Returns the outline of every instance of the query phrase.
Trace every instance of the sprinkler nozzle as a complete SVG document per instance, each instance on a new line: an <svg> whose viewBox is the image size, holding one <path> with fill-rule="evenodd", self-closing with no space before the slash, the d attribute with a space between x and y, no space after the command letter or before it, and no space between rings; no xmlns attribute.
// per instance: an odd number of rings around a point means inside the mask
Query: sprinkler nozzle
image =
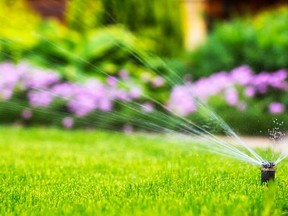
<svg viewBox="0 0 288 216"><path fill-rule="evenodd" d="M275 167L275 163L270 161L266 161L268 162L264 162L262 163L261 172L261 184L264 184L269 182L270 181L274 181L275 177L275 173L276 171Z"/></svg>

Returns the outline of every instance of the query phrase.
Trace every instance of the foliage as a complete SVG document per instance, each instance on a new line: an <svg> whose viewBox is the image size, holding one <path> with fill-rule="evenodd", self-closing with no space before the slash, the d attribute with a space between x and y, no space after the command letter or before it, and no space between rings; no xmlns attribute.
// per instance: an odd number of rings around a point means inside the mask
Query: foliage
<svg viewBox="0 0 288 216"><path fill-rule="evenodd" d="M100 77L109 74L116 74L121 70L125 69L136 79L146 76L152 79L158 74L165 76L167 72L159 58L155 56L156 43L151 40L144 37L137 37L132 33L122 26L111 25L107 27L90 28L89 24L85 31L77 31L71 29L64 26L55 20L41 21L38 16L33 13L24 6L20 0L15 4L9 4L1 1L3 14L10 13L13 19L1 15L1 20L0 38L1 42L0 49L0 61L9 60L18 62L25 59L34 64L51 68L52 67L61 73L66 79L73 80L78 80L87 75ZM75 5L80 4L91 9L99 6L91 1L80 1ZM82 16L83 19L88 21L89 14L87 11L87 17ZM74 8L76 13L80 8ZM73 3L67 5L73 6Z"/></svg>
<svg viewBox="0 0 288 216"><path fill-rule="evenodd" d="M1 215L22 214L29 215L33 214L66 215L74 214L86 215L229 215L287 215L287 162L278 165L276 183L268 187L260 185L260 173L259 168L236 161L196 150L192 147L194 143L180 143L167 138L133 135L127 136L119 134L87 131L67 131L51 129L37 129L1 128L0 162L1 168L1 180L0 211Z"/></svg>
<svg viewBox="0 0 288 216"><path fill-rule="evenodd" d="M134 33L142 37L152 39L156 42L158 54L166 56L169 55L178 54L182 49L182 34L181 25L179 25L180 19L180 5L178 0L171 0L167 1L163 0L148 0L150 1L124 0L120 1L114 0L106 0L98 1L84 0L86 1L73 0L68 4L67 16L68 26L73 29L84 32L93 28L97 27L97 28L113 24L122 24Z"/></svg>
<svg viewBox="0 0 288 216"><path fill-rule="evenodd" d="M155 56L150 54L153 49L153 43L148 40L141 40L129 32L119 26L115 26L107 28L92 30L83 35L60 26L56 23L50 22L44 25L40 31L38 44L33 48L27 57L31 62L48 67L52 66L62 72L65 77L69 79L79 79L84 74L98 77L116 74L121 70L125 69L135 77L138 78L147 72L150 76L155 76L154 69L158 73L165 72L165 68L161 67L160 60Z"/></svg>
<svg viewBox="0 0 288 216"><path fill-rule="evenodd" d="M144 38L137 37L124 27L119 25L111 25L108 27L89 28L84 31L75 31L64 26L55 20L42 21L33 13L22 4L20 0L15 4L11 4L1 2L2 6L0 10L5 14L9 12L11 16L7 17L2 16L1 21L0 38L1 42L0 49L0 61L9 60L19 62L23 59L37 65L56 69L65 79L72 80L80 80L88 75L94 77L100 77L105 78L107 74L112 75L118 74L120 70L125 70L136 79L140 79L143 75L153 80L159 73L163 76L167 75L167 68L164 67L159 57L155 56L155 43L151 40ZM81 1L84 6L89 3L94 3L90 1L85 2ZM28 22L30 26L26 26Z"/></svg>
<svg viewBox="0 0 288 216"><path fill-rule="evenodd" d="M62 76L69 80L79 80L86 76L103 77L113 74L117 74L122 70L126 70L133 77L138 79L142 76L147 76L151 79L156 77L157 73L163 75L167 74L167 69L163 67L160 59L153 54L155 50L155 43L150 40L143 38L139 38L121 26L112 26L94 29L88 29L85 33L72 30L62 25L54 20L40 21L38 17L23 6L16 4L12 6L3 3L4 7L0 9L7 13L8 9L12 17L15 15L16 19L1 17L1 23L2 27L0 33L1 47L0 60L10 60L18 62L25 59L36 65L43 66L50 68L52 67L61 73ZM27 19L31 21L26 29ZM21 22L25 21L25 25Z"/></svg>
<svg viewBox="0 0 288 216"><path fill-rule="evenodd" d="M81 0L71 0L73 1L68 1L66 5L66 23L68 27L69 28L83 33L84 32L88 31L95 28L101 26L100 19L103 10L101 1Z"/></svg>
<svg viewBox="0 0 288 216"><path fill-rule="evenodd" d="M288 51L288 32L287 28L288 18L288 7L284 7L279 9L265 12L259 14L254 17L240 18L235 18L226 23L218 23L204 45L191 54L191 60L189 68L190 72L196 78L209 75L217 71L230 70L240 65L247 64L258 73L262 71L273 71L282 68L288 68L287 49Z"/></svg>
<svg viewBox="0 0 288 216"><path fill-rule="evenodd" d="M22 0L17 0L12 2L8 1L0 1L0 21L1 25L0 32L0 60L7 59L15 60L19 60L23 56L25 52L33 47L37 41L36 35L33 33L38 26L41 21L39 17L32 11L28 9Z"/></svg>

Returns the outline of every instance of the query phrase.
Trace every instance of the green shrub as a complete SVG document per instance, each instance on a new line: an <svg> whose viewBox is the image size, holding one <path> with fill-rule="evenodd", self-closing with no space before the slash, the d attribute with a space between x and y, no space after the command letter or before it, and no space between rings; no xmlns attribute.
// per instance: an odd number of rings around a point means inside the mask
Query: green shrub
<svg viewBox="0 0 288 216"><path fill-rule="evenodd" d="M145 73L151 76L155 76L155 71L164 75L167 70L163 67L159 58L152 54L154 45L150 40L144 39L140 39L120 26L113 26L91 30L83 34L68 29L52 21L43 24L39 31L38 38L39 42L30 50L29 55L23 56L35 64L48 67L52 67L59 70L66 79L78 79L85 75L107 78L107 74L112 75L117 74L120 70L124 69L128 71L133 78L140 78Z"/></svg>
<svg viewBox="0 0 288 216"><path fill-rule="evenodd" d="M34 14L23 4L21 0L17 0L15 4L11 4L5 1L0 2L0 10L5 14L10 14L9 17L1 16L0 20L1 24L0 35L0 61L13 60L11 61L19 62L24 59L28 60L33 64L57 69L67 79L81 79L88 75L100 77L109 74L116 74L123 69L129 71L130 75L138 80L141 76L156 77L155 71L159 74L164 75L167 71L159 58L151 53L155 53L156 43L149 39L142 37L137 37L123 26L111 25L107 27L102 27L94 28L95 23L85 24L89 28L84 30L78 29L70 23L66 27L55 20L50 20L44 21ZM88 1L80 3L86 7L88 3L93 5L90 8L93 12L97 6ZM89 16L83 14L82 18L88 22ZM75 13L79 10L75 9Z"/></svg>
<svg viewBox="0 0 288 216"><path fill-rule="evenodd" d="M235 18L227 23L218 23L204 45L191 54L191 61L188 67L189 71L197 78L201 76L206 76L218 71L226 70L230 70L240 65L246 64L248 65L257 72L266 70L269 71L273 71L282 68L288 68L288 59L287 55L288 45L288 30L287 26L288 20L288 8L280 8L280 9L264 12L252 18Z"/></svg>
<svg viewBox="0 0 288 216"><path fill-rule="evenodd" d="M34 64L56 68L68 79L78 79L87 74L94 76L101 71L110 74L114 74L123 69L130 71L134 77L146 76L151 77L155 76L155 71L163 76L170 75L173 80L175 75L167 73L168 69L158 57L151 53L173 52L180 49L181 33L178 23L179 10L177 1L170 2L161 7L162 2L154 1L150 4L133 1L119 3L111 0L109 5L109 1L95 2L90 0L80 1L76 0L72 1L67 4L67 15L66 19L67 26L60 25L56 20L43 21L24 4L22 0L14 1L0 1L0 14L9 14L9 16L0 18L1 25L0 34L0 61L10 60L18 62L24 59L28 59ZM131 6L135 8L134 12L139 15L131 19L132 13L124 15ZM114 23L122 23L125 27L110 25ZM179 67L179 60L176 64L177 70ZM167 51L156 51L163 48ZM131 33L130 30L138 35Z"/></svg>
<svg viewBox="0 0 288 216"><path fill-rule="evenodd" d="M157 50L159 55L169 56L177 54L183 49L182 38L182 34L181 25L179 25L180 19L180 5L178 0L151 0L147 1L129 0L124 0L120 1L116 0L103 0L99 1L83 0L73 0L68 4L67 15L66 17L69 28L79 31L84 32L93 28L95 28L117 24L122 24L134 33L143 37L150 38L157 42Z"/></svg>
<svg viewBox="0 0 288 216"><path fill-rule="evenodd" d="M38 26L41 20L33 11L29 10L21 0L17 0L12 2L8 1L0 1L0 21L1 25L0 32L0 60L7 59L14 60L18 60L22 58L23 54L37 43L37 38L33 33Z"/></svg>
<svg viewBox="0 0 288 216"><path fill-rule="evenodd" d="M78 31L83 32L85 32L96 27L98 27L101 25L100 20L101 14L103 13L101 1L81 0L72 0L67 4L66 15L66 21L68 28Z"/></svg>

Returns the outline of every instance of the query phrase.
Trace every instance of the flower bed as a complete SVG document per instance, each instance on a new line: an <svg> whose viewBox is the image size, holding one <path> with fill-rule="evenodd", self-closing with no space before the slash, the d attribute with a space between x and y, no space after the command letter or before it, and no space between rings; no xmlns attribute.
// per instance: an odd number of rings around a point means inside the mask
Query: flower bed
<svg viewBox="0 0 288 216"><path fill-rule="evenodd" d="M38 108L55 109L64 108L67 112L66 114L80 118L85 116L92 112L98 111L103 112L107 112L112 111L113 107L116 102L127 102L135 100L139 98L141 94L141 88L135 84L126 80L125 83L126 83L125 87L120 87L123 80L110 76L103 82L93 78L89 79L82 83L74 83L63 80L55 71L39 69L24 63L16 65L9 63L4 63L0 65L0 97L2 102L12 101L16 98L26 102L27 107L22 110L22 118L27 120L33 117L33 110ZM63 125L71 127L72 125L72 119L63 118Z"/></svg>
<svg viewBox="0 0 288 216"><path fill-rule="evenodd" d="M199 105L195 99L202 101L208 107L214 110L235 128L240 128L244 121L249 121L254 130L259 131L272 127L271 117L285 114L288 98L286 94L288 88L287 78L288 73L285 69L270 73L264 72L256 74L247 66L241 66L229 72L220 72L199 80L172 87L170 93L164 79L160 77L145 78L138 80L132 79L124 69L114 76L109 76L104 79L89 78L79 82L73 82L63 79L56 71L40 69L25 63L16 65L11 63L1 63L0 68L0 106L2 117L0 122L19 122L23 124L32 124L37 123L46 125L56 124L66 128L79 127L95 127L111 129L123 129L130 132L136 125L149 130L150 125L166 126L162 117L171 111L178 115L192 119L199 118ZM158 91L166 91L164 95L170 95L160 103L154 103L160 99L151 97ZM265 121L265 126L252 124L260 119ZM169 125L169 128L177 129L177 125ZM163 115L159 117L159 110ZM146 92L150 87L150 93Z"/></svg>
<svg viewBox="0 0 288 216"><path fill-rule="evenodd" d="M206 78L202 78L194 82L188 82L183 85L175 86L173 89L168 103L170 108L176 112L185 116L189 115L197 111L197 104L190 98L197 98L208 104L216 97L225 105L233 107L241 111L247 110L253 103L257 103L257 101L265 100L266 103L262 104L259 108L262 111L267 111L272 114L284 113L286 106L283 102L288 99L285 93L288 89L288 81L287 83L288 74L288 70L281 70L271 73L264 72L256 74L247 66L242 66L237 68L236 68L230 72L222 72L216 73ZM266 102L265 98L269 98L269 101Z"/></svg>

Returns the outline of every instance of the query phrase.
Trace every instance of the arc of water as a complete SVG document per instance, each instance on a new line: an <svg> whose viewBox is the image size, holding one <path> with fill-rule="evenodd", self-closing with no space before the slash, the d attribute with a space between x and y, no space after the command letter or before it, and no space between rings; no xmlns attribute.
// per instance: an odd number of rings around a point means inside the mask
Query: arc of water
<svg viewBox="0 0 288 216"><path fill-rule="evenodd" d="M254 159L246 154L242 152L237 148L231 145L223 140L221 140L214 135L207 131L205 133L207 134L203 134L200 132L195 131L197 130L193 130L194 133L198 135L199 135L200 139L206 137L206 140L204 139L202 140L206 141L211 141L215 143L219 146L226 148L226 150L230 150L231 152L249 160L254 162L256 164L260 164L262 163L255 159ZM189 129L191 129L190 127ZM186 125L185 126L186 128Z"/></svg>
<svg viewBox="0 0 288 216"><path fill-rule="evenodd" d="M223 153L220 155L225 155L231 157L240 159L244 161L249 162L256 164L260 164L258 162L242 152L238 149L230 145L222 140L222 141L212 134L206 131L202 128L196 125L199 130L189 127L185 124L182 123L181 125L186 131L187 132L192 132L192 135L198 135L203 140L208 141L213 144L208 148L215 147L215 143L222 148L220 152L220 149L213 149L215 150L213 151L218 153L218 155L221 151ZM144 126L148 125L152 125L155 127L153 128L161 129L165 128L155 124L142 122ZM180 122L175 120L177 119L172 118L169 116L163 113L160 114L165 115L165 117L169 118L169 121L172 121L178 123ZM60 96L56 94L43 89L35 88L34 87L35 90L44 91L49 93L55 96ZM139 110L132 107L129 107L126 103L122 104L126 106L131 109L139 112ZM204 137L203 131L205 131L207 136ZM170 129L169 128L170 132L175 132ZM68 100L70 98L63 98ZM202 132L198 131L202 129ZM159 119L157 120L161 120L163 119ZM210 151L209 148L208 151Z"/></svg>
<svg viewBox="0 0 288 216"><path fill-rule="evenodd" d="M174 116L181 117L167 107L154 99L146 95L142 95L144 96L148 99L153 101L155 103L159 105L167 110L169 110ZM251 153L261 162L264 161L263 159L254 152L243 142L240 143ZM78 56L77 57L78 59L84 62L89 64L95 69L101 73L106 74L104 75L110 76L110 75L103 71L99 70L99 68L95 67L96 66L88 62L84 59ZM193 126L200 127L198 126L197 126L193 123L192 122L187 120L182 117L181 118L190 124L192 124ZM45 40L52 45L54 46L56 45L52 43L46 39L43 40ZM239 139L239 136L238 138L234 132L232 135L238 139ZM119 81L118 79L119 82L123 83L123 81ZM61 46L60 49L62 49ZM65 50L64 50L62 51L67 51ZM125 83L124 84L125 86ZM214 115L215 117L215 114Z"/></svg>
<svg viewBox="0 0 288 216"><path fill-rule="evenodd" d="M249 152L253 154L253 153L249 151ZM258 156L253 155L256 157ZM234 134L237 136L235 133ZM162 104L161 106L163 106ZM78 57L79 57L79 56L78 55ZM158 103L159 103L159 102L158 101ZM173 112L172 111L172 113L173 113ZM244 144L245 144L245 143L244 142ZM259 159L259 158L258 157L258 159Z"/></svg>
<svg viewBox="0 0 288 216"><path fill-rule="evenodd" d="M281 153L275 162L276 166L278 164L286 158L288 157L288 152L286 148L284 151L284 152Z"/></svg>
<svg viewBox="0 0 288 216"><path fill-rule="evenodd" d="M219 155L231 158L240 160L244 162L248 162L256 165L260 165L260 163L256 160L244 154L246 156L240 156L236 153L231 153L231 151L222 148L220 149L215 147L215 140L212 140L206 139L202 136L197 137L197 142L199 145L195 146L192 146L200 150L204 150L208 152L214 153ZM186 137L188 138L186 139L191 140L192 137L190 135ZM174 132L170 133L172 132L168 130L166 131L169 132L169 137ZM208 146L210 148L207 148L207 143L208 144L211 144L211 146ZM186 135L181 134L182 139ZM200 148L200 146L199 146L200 144L204 148ZM201 143L199 143L199 140L203 142ZM177 134L177 135L181 136L178 134Z"/></svg>
<svg viewBox="0 0 288 216"><path fill-rule="evenodd" d="M260 162L263 162L267 160L265 160L248 146L227 124L222 118L218 116L213 112L209 109L203 105L203 103L198 100L198 104L202 107L201 108L205 109L206 113L207 111L209 115L210 116L214 119L218 121L221 125L224 130L225 128L225 132L229 133L226 135L230 135L233 138L242 146L247 150Z"/></svg>

